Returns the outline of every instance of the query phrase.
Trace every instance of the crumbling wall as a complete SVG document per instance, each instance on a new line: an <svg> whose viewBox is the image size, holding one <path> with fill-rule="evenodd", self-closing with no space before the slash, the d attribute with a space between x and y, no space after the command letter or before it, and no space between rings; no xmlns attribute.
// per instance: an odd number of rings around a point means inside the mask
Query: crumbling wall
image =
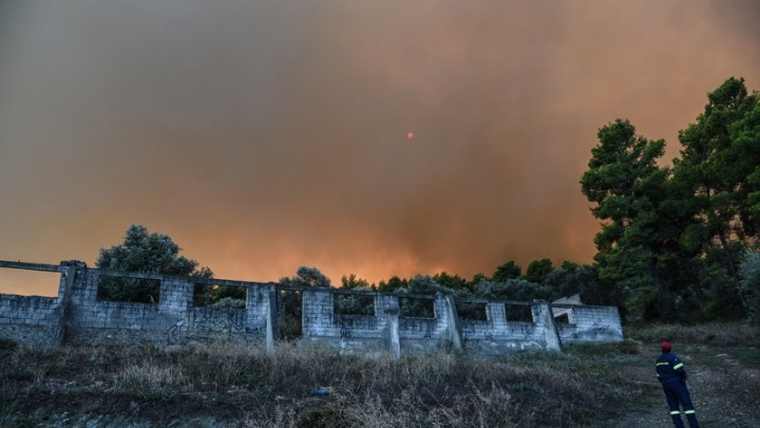
<svg viewBox="0 0 760 428"><path fill-rule="evenodd" d="M31 346L52 347L60 345L62 337L62 327L61 323L62 305L58 298L34 296L21 296L0 294L0 338L12 340L18 343Z"/></svg>
<svg viewBox="0 0 760 428"><path fill-rule="evenodd" d="M147 343L160 344L178 342L186 325L186 315L193 291L191 283L168 279L161 279L159 304L102 301L98 299L98 286L102 275L99 270L86 269L72 285L70 299L71 313L67 321L67 341L74 344L104 344Z"/></svg>
<svg viewBox="0 0 760 428"><path fill-rule="evenodd" d="M274 284L186 278L146 274L120 274L87 268L81 263L67 263L60 265L31 265L34 269L62 273L59 296L55 298L0 295L0 337L33 346L54 346L64 342L74 344L181 344L191 342L212 342L265 343L271 351L277 336L277 290ZM544 302L521 303L530 307L531 321L508 321L506 302L485 302L486 320L458 319L455 298L441 294L414 297L433 300L433 316L429 318L406 317L400 314L398 294L369 293L374 303L374 313L367 315L344 315L335 312L335 296L346 290L302 288L302 342L327 344L346 351L389 353L395 356L408 353L450 350L490 355L498 355L519 350L560 350L560 343L615 341L622 340L622 330L617 308L579 305L550 305ZM104 276L139 278L160 281L159 303L153 304L104 301L98 299L98 284ZM193 307L193 289L198 280L207 285L219 283L247 288L245 308ZM22 268L25 264L0 261L0 267ZM556 323L554 317L566 313L569 323Z"/></svg>
<svg viewBox="0 0 760 428"><path fill-rule="evenodd" d="M304 339L309 342L321 342L336 346L341 349L348 350L382 351L388 348L390 315L386 313L388 309L394 307L394 296L384 296L377 294L373 295L374 305L374 315L351 315L335 313L335 294L328 289L303 290L302 330Z"/></svg>
<svg viewBox="0 0 760 428"><path fill-rule="evenodd" d="M67 279L67 275L60 275L59 297L24 296L0 294L0 339L7 339L23 345L41 347L54 347L62 344L64 328L63 320L64 308L64 291ZM48 265L29 265L32 270L36 271L59 272L58 266ZM14 262L1 262L0 266L13 268L22 263Z"/></svg>
<svg viewBox="0 0 760 428"><path fill-rule="evenodd" d="M584 342L615 342L623 340L623 333L619 313L617 307L607 306L569 305L553 305L554 316L565 315L562 322L557 322L557 329L561 342L565 344Z"/></svg>
<svg viewBox="0 0 760 428"><path fill-rule="evenodd" d="M544 303L535 303L531 305L532 321L507 321L505 302L491 302L486 304L487 320L462 320L462 326L465 349L482 354L495 355L524 350L559 350L559 343L550 318L548 305Z"/></svg>
<svg viewBox="0 0 760 428"><path fill-rule="evenodd" d="M447 303L445 297L438 293L433 302L434 314L432 318L407 317L401 316L399 319L399 333L402 352L408 353L427 352L438 349L445 349L453 346L448 336L452 325L452 321L447 310Z"/></svg>
<svg viewBox="0 0 760 428"><path fill-rule="evenodd" d="M150 276L160 279L160 296L157 304L102 301L97 298L97 289L102 273L97 270L88 268L83 279L75 282L71 292L71 313L67 326L67 341L77 344L122 344L129 343L182 344L190 341L209 342L223 341L242 342L254 342L262 340L265 336L266 314L270 290L265 287L248 289L245 308L193 307L193 291L195 284L193 280L159 276Z"/></svg>

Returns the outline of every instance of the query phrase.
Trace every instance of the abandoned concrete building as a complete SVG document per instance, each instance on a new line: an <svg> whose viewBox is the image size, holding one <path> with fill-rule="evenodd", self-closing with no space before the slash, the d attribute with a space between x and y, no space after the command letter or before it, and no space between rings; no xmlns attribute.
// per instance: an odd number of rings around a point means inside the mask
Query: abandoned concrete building
<svg viewBox="0 0 760 428"><path fill-rule="evenodd" d="M440 292L435 295L403 295L364 291L351 291L332 288L302 288L295 290L277 284L132 273L121 273L89 268L82 262L65 262L55 265L0 261L0 268L60 273L58 297L23 296L0 294L0 338L30 346L53 347L63 344L125 344L148 343L159 345L226 341L264 345L271 351L281 336L278 332L278 300L283 292L299 293L301 313L300 343L322 343L347 351L389 354L397 358L402 354L447 349L483 355L497 355L518 350L561 350L563 345L581 342L611 342L623 340L623 334L617 307L565 303L465 300ZM98 286L104 278L129 278L155 282L159 298L156 304L107 301L98 298ZM197 286L222 286L245 287L245 306L219 308L194 304L193 293ZM362 313L340 313L335 302L345 295L359 296L367 302L369 310ZM412 316L404 311L403 299L411 299L430 308L427 317ZM464 305L475 309L481 316L462 315L457 308Z"/></svg>

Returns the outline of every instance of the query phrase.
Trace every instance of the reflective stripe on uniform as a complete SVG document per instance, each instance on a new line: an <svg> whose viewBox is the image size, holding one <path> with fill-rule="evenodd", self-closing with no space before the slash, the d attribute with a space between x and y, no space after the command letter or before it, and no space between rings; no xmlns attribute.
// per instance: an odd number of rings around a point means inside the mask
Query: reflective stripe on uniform
<svg viewBox="0 0 760 428"><path fill-rule="evenodd" d="M656 366L668 365L670 363L666 362L658 362L657 361Z"/></svg>
<svg viewBox="0 0 760 428"><path fill-rule="evenodd" d="M686 410L685 409L684 414L695 414L695 410Z"/></svg>
<svg viewBox="0 0 760 428"><path fill-rule="evenodd" d="M674 366L673 367L674 370L676 370L682 367L683 367L684 364L683 363L679 363Z"/></svg>
<svg viewBox="0 0 760 428"><path fill-rule="evenodd" d="M670 411L670 415L679 415L680 413L681 412L677 410L675 411Z"/></svg>

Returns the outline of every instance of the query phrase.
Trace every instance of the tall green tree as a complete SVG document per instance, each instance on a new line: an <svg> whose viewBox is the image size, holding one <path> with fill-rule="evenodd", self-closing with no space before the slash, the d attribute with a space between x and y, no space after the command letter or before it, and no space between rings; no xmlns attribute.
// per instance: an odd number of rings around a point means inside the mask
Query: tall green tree
<svg viewBox="0 0 760 428"><path fill-rule="evenodd" d="M760 96L749 93L743 80L731 77L708 95L708 102L697 120L679 133L681 146L680 157L675 159L671 187L678 189L691 214L692 223L685 231L681 241L692 251L692 264L699 265L699 274L695 284L696 291L705 303L703 316L709 319L720 318L738 318L744 315L745 309L741 301L738 284L740 277L740 265L745 248L757 239L760 228L760 128Z"/></svg>
<svg viewBox="0 0 760 428"><path fill-rule="evenodd" d="M595 239L598 251L595 257L601 285L622 288L628 308L635 317L692 320L742 317L746 308L742 305L738 286L741 256L746 247L757 241L760 225L760 95L749 93L742 79L730 78L708 95L708 103L695 122L679 133L681 151L670 169L657 164L663 153L664 142L648 140L636 134L630 122L619 120L599 130L599 144L593 149L589 167L581 181L583 194L594 204L592 212L604 224Z"/></svg>
<svg viewBox="0 0 760 428"><path fill-rule="evenodd" d="M628 120L617 120L599 129L598 136L599 142L592 150L592 157L581 180L582 191L589 201L595 204L591 209L594 216L603 221L602 230L596 235L595 242L598 251L596 257L600 279L611 286L620 286L635 298L635 305L646 306L652 302L652 290L666 290L665 284L659 274L663 270L659 256L662 240L658 233L661 226L660 206L666 194L666 187L669 171L658 166L657 161L664 155L664 140L649 140L636 134L634 126Z"/></svg>
<svg viewBox="0 0 760 428"><path fill-rule="evenodd" d="M681 146L680 157L674 160L674 183L686 187L695 204L697 218L704 227L702 245L728 247L732 240L746 241L757 236L759 224L756 199L760 198L760 107L757 94L749 94L743 80L732 77L708 95L708 103L695 122L679 133Z"/></svg>

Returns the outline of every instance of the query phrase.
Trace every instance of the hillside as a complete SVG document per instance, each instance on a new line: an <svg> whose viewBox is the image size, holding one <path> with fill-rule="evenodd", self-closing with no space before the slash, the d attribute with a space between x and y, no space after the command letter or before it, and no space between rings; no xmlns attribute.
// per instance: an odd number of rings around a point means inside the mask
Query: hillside
<svg viewBox="0 0 760 428"><path fill-rule="evenodd" d="M716 324L697 327L657 326L626 331L630 339L620 344L573 346L563 354L523 353L496 359L475 359L443 354L402 358L398 361L338 355L328 349L281 346L272 357L257 349L223 346L205 346L159 349L151 347L109 348L63 348L51 351L26 350L6 343L0 353L0 426L251 426L356 426L379 427L418 426L526 427L535 426L670 426L661 391L652 371L657 351L657 338L670 334L689 370L691 389L704 427L760 427L760 409L750 404L750 397L760 397L760 334L757 329L737 324Z"/></svg>

